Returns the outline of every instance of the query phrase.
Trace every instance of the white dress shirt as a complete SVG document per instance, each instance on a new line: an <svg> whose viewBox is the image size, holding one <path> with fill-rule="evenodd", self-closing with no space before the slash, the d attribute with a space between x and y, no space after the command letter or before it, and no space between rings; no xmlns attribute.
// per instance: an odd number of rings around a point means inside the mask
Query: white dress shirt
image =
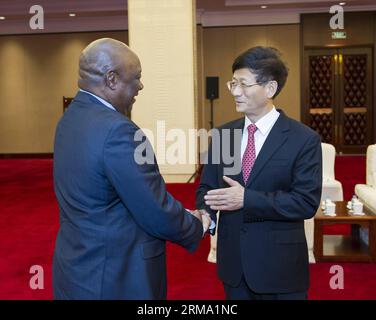
<svg viewBox="0 0 376 320"><path fill-rule="evenodd" d="M109 102L94 94L85 90L81 89L79 91L86 93L92 96L98 100L107 107L115 111L117 111Z"/></svg>
<svg viewBox="0 0 376 320"><path fill-rule="evenodd" d="M257 127L257 131L254 133L255 143L256 159L265 141L271 130L278 118L280 114L273 105L272 111L270 111L256 122L255 124ZM245 121L242 138L241 147L241 159L242 159L247 146L248 140L248 132L247 127L252 123L249 118L245 115Z"/></svg>

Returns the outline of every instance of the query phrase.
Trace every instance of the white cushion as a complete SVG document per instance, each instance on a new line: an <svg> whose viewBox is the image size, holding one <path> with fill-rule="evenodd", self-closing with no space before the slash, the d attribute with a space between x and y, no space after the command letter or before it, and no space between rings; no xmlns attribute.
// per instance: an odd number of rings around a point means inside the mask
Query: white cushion
<svg viewBox="0 0 376 320"><path fill-rule="evenodd" d="M334 180L335 178L334 170L335 158L336 151L333 145L325 143L321 143L322 153L323 174L323 181L330 180Z"/></svg>
<svg viewBox="0 0 376 320"><path fill-rule="evenodd" d="M342 184L337 180L335 180L335 173L334 168L336 151L334 146L330 144L325 143L321 143L322 152L323 174L322 181L323 179L322 192L322 200L329 198L333 201L343 201L343 193Z"/></svg>
<svg viewBox="0 0 376 320"><path fill-rule="evenodd" d="M305 236L306 236L308 251L309 259L309 263L315 263L315 259L313 251L314 241L314 218L309 218L311 219L304 220Z"/></svg>
<svg viewBox="0 0 376 320"><path fill-rule="evenodd" d="M321 200L330 199L333 201L343 201L343 190L342 185L339 181L335 180L330 180L332 181L323 181L322 190L322 195Z"/></svg>
<svg viewBox="0 0 376 320"><path fill-rule="evenodd" d="M368 146L367 150L366 161L366 184L370 186L376 187L376 181L375 177L376 171L376 144Z"/></svg>
<svg viewBox="0 0 376 320"><path fill-rule="evenodd" d="M362 184L357 184L355 187L355 194L357 195L361 202L362 202L373 211L376 212L376 189L370 186Z"/></svg>

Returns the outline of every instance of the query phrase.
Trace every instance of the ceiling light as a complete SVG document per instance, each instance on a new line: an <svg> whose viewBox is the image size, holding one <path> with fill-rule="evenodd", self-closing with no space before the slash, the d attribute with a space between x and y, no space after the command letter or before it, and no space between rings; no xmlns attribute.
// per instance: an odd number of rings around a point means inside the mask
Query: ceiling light
<svg viewBox="0 0 376 320"><path fill-rule="evenodd" d="M69 13L70 18L71 17L75 17L77 15L74 13Z"/></svg>
<svg viewBox="0 0 376 320"><path fill-rule="evenodd" d="M339 5L344 6L342 5L346 5L346 2L340 2Z"/></svg>
<svg viewBox="0 0 376 320"><path fill-rule="evenodd" d="M268 7L266 5L262 5L261 7L262 9L266 9Z"/></svg>
<svg viewBox="0 0 376 320"><path fill-rule="evenodd" d="M0 16L0 20L5 20L6 18L4 16Z"/></svg>

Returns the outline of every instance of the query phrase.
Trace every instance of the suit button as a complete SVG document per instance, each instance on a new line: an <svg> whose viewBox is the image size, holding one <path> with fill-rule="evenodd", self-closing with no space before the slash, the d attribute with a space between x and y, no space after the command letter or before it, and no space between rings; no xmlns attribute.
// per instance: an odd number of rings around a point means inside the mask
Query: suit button
<svg viewBox="0 0 376 320"><path fill-rule="evenodd" d="M242 233L246 233L247 231L245 227L242 227L241 230Z"/></svg>

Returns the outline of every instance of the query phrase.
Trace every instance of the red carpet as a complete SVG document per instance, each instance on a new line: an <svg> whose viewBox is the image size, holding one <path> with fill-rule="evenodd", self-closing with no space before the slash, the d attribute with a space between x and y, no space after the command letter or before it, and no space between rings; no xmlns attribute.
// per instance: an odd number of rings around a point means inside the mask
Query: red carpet
<svg viewBox="0 0 376 320"><path fill-rule="evenodd" d="M58 208L53 191L52 178L52 160L0 160L0 299L52 299L51 278L51 264L55 238L58 227ZM221 283L217 278L215 265L206 261L209 248L208 236L202 243L198 251L193 254L188 253L176 245L168 244L167 256L168 262L168 299L223 299L224 295ZM326 263L311 264L311 287L309 293L309 299L376 299L376 271L375 264L350 263L339 263L344 269L345 277L343 290L331 290L329 284L331 275L329 271L332 264ZM362 183L365 179L364 157L338 157L336 164L336 176L343 183L346 200L352 195L354 183ZM168 189L188 208L194 208L194 184L169 184ZM28 282L32 276L29 272L32 265L41 265L44 270L44 290L31 290ZM331 231L338 233L343 231L337 229Z"/></svg>

